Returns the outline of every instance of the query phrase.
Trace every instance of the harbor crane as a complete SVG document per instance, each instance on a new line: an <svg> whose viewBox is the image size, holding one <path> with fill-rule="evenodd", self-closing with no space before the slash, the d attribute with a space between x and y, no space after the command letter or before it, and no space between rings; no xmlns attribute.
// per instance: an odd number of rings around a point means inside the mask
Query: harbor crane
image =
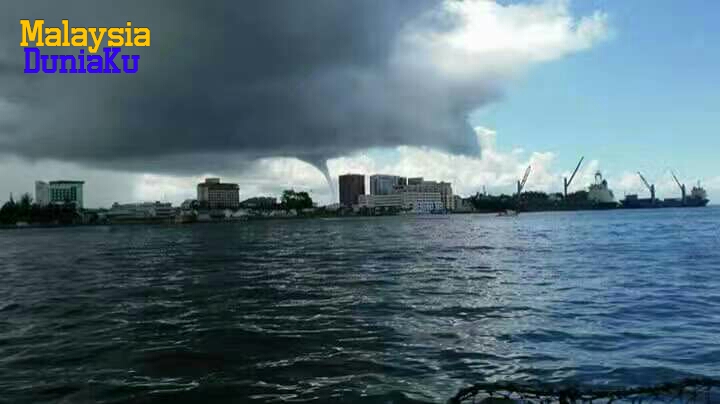
<svg viewBox="0 0 720 404"><path fill-rule="evenodd" d="M519 198L522 191L525 186L529 176L531 170L531 166L528 166L521 181L517 181L517 197Z"/></svg>
<svg viewBox="0 0 720 404"><path fill-rule="evenodd" d="M651 203L655 203L656 198L655 197L655 188L654 184L651 185L640 172L637 172L641 179L645 185L649 190L651 194Z"/></svg>
<svg viewBox="0 0 720 404"><path fill-rule="evenodd" d="M581 165L584 159L584 155L578 163L574 171L569 180L565 176L564 181L564 198L567 202L568 190L568 189L571 184Z"/></svg>
<svg viewBox="0 0 720 404"><path fill-rule="evenodd" d="M673 170L671 173L675 181L679 187L681 191L682 199L682 204L685 205L686 203L686 188L685 184L681 184Z"/></svg>
<svg viewBox="0 0 720 404"><path fill-rule="evenodd" d="M520 210L520 197L523 190L526 184L531 170L530 164L525 171L524 175L522 180L517 181L517 193L515 196L515 202L516 208L515 212L508 210L504 213L501 213L502 216L507 216L509 215L516 216Z"/></svg>

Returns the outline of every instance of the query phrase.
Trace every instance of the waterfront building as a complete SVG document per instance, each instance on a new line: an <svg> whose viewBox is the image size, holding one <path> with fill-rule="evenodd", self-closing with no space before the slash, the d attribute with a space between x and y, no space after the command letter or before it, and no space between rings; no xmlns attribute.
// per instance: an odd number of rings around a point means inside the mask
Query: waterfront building
<svg viewBox="0 0 720 404"><path fill-rule="evenodd" d="M453 208L455 212L462 213L468 213L474 211L474 206L470 198L463 198L458 195L454 195L454 206Z"/></svg>
<svg viewBox="0 0 720 404"><path fill-rule="evenodd" d="M84 200L83 191L84 181L73 181L61 180L59 181L51 181L48 183L41 181L36 181L35 186L35 202L41 206L46 206L52 204L73 204L78 209L84 209Z"/></svg>
<svg viewBox="0 0 720 404"><path fill-rule="evenodd" d="M228 183L221 183L219 178L206 178L205 182L197 185L197 198L198 202L202 208L219 209L235 209L239 208L239 188L238 184Z"/></svg>
<svg viewBox="0 0 720 404"><path fill-rule="evenodd" d="M463 199L462 197L458 195L454 195L453 198L453 210L462 210L463 204Z"/></svg>
<svg viewBox="0 0 720 404"><path fill-rule="evenodd" d="M358 205L360 208L392 210L393 209L417 213L429 213L443 208L441 196L439 192L425 192L404 191L386 195L360 195Z"/></svg>
<svg viewBox="0 0 720 404"><path fill-rule="evenodd" d="M115 202L105 216L111 221L117 222L122 221L147 221L170 220L177 214L176 209L172 207L172 203L150 202L140 203L120 204Z"/></svg>
<svg viewBox="0 0 720 404"><path fill-rule="evenodd" d="M359 196L365 194L365 179L364 175L358 174L347 174L339 176L339 190L340 204L347 207L351 207L357 204Z"/></svg>
<svg viewBox="0 0 720 404"><path fill-rule="evenodd" d="M454 209L454 201L452 187L451 183L447 182L426 181L421 177L408 179L408 185L402 188L408 192L431 193L440 193L442 204L442 208L449 211Z"/></svg>
<svg viewBox="0 0 720 404"><path fill-rule="evenodd" d="M381 175L379 174L370 176L370 195L387 195L396 192L398 187L402 187L407 185L407 179L403 177L391 175Z"/></svg>
<svg viewBox="0 0 720 404"><path fill-rule="evenodd" d="M403 204L403 198L401 193L393 193L395 194L379 195L359 195L358 202L358 206L361 208L367 208L371 209L382 208L391 209L389 208L401 209Z"/></svg>
<svg viewBox="0 0 720 404"><path fill-rule="evenodd" d="M403 209L416 213L429 213L438 210L443 209L444 206L441 194L437 192L424 192L406 191L401 194L403 197Z"/></svg>

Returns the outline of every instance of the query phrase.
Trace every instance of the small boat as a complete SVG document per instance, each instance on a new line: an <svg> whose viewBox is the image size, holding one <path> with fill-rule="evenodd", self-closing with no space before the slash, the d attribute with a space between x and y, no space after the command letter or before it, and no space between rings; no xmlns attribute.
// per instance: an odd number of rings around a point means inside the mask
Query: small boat
<svg viewBox="0 0 720 404"><path fill-rule="evenodd" d="M498 213L498 216L503 216L501 217L510 216L518 216L519 213L518 212L514 210L507 209L504 211L502 211Z"/></svg>

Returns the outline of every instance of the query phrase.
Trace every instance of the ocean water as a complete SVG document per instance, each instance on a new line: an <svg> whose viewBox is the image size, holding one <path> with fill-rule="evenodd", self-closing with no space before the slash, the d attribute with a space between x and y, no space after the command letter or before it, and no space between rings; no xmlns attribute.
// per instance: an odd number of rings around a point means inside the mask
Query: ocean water
<svg viewBox="0 0 720 404"><path fill-rule="evenodd" d="M532 213L514 218L478 215L271 221L208 225L84 227L0 231L0 403L122 403L369 402L373 403L444 402L460 388L479 381L518 381L603 386L643 385L694 376L720 377L720 208Z"/></svg>

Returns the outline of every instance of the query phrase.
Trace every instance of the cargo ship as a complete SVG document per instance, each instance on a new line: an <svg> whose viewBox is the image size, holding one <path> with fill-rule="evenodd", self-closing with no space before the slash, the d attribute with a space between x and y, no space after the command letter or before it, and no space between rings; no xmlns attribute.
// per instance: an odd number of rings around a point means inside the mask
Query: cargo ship
<svg viewBox="0 0 720 404"><path fill-rule="evenodd" d="M613 192L609 189L607 181L602 176L601 172L597 171L595 174L595 183L590 185L588 192L588 199L592 205L592 209L614 209L619 207L619 206L615 199Z"/></svg>
<svg viewBox="0 0 720 404"><path fill-rule="evenodd" d="M685 196L685 187L681 185L682 194L682 198L668 198L663 201L663 207L705 207L709 202L706 190L699 185L692 187L690 196Z"/></svg>
<svg viewBox="0 0 720 404"><path fill-rule="evenodd" d="M594 176L595 182L588 187L587 195L584 199L569 198L568 189L579 170L584 160L584 155L579 161L569 180L564 177L564 209L572 210L597 209L615 209L620 207L614 196L613 192L609 189L607 181L603 177L600 171L596 171Z"/></svg>
<svg viewBox="0 0 720 404"><path fill-rule="evenodd" d="M600 171L595 171L594 182L585 190L568 193L569 189L585 158L582 156L571 176L563 178L564 188L564 193L547 194L543 192L523 192L531 169L530 165L526 170L523 179L517 181L517 193L513 196L502 195L498 197L492 197L484 193L482 198L478 192L473 203L477 212L500 212L498 216L514 216L523 211L554 211L567 210L571 211L582 210L629 209L666 208L677 207L699 207L708 206L709 200L706 191L699 184L691 189L690 195L686 195L686 188L678 179L673 171L673 177L682 193L682 198L669 198L662 200L657 198L654 184L650 184L640 172L637 173L650 193L650 198L641 197L637 194L629 194L621 201L617 201L614 194Z"/></svg>
<svg viewBox="0 0 720 404"><path fill-rule="evenodd" d="M627 195L623 201L621 201L623 208L629 209L648 208L694 207L705 207L709 202L706 190L699 185L692 188L690 196L686 195L686 186L680 182L674 172L672 175L681 192L681 198L667 198L663 200L657 199L655 193L655 185L649 183L642 174L638 172L638 174L645 185L650 190L651 198L639 198L637 194Z"/></svg>

